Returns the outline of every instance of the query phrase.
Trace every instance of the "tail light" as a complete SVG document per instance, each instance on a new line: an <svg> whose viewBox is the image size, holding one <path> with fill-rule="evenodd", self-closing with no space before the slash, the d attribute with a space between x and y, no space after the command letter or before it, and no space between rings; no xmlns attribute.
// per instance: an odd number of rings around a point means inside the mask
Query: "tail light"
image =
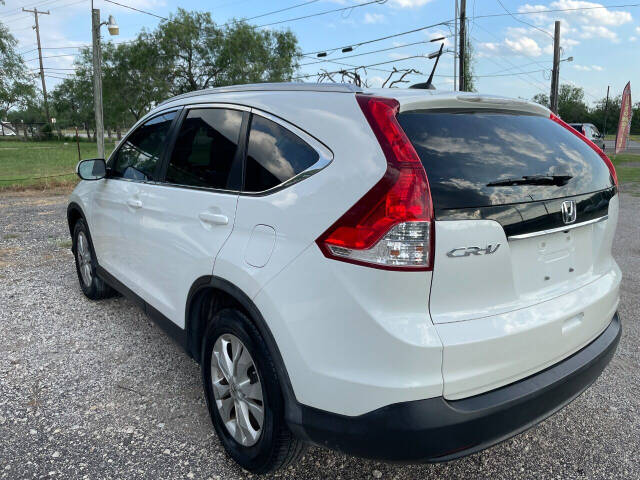
<svg viewBox="0 0 640 480"><path fill-rule="evenodd" d="M550 119L562 126L569 131L586 143L601 157L605 164L608 168L616 186L618 186L618 181L617 176L614 165L607 155L595 144L585 136L569 125L552 112L550 115Z"/></svg>
<svg viewBox="0 0 640 480"><path fill-rule="evenodd" d="M396 119L400 103L392 99L357 94L357 100L382 149L387 161L387 169L382 179L326 231L317 240L318 245L326 257L356 264L391 270L431 270L433 266L433 247L434 241L433 210L427 175L417 153Z"/></svg>

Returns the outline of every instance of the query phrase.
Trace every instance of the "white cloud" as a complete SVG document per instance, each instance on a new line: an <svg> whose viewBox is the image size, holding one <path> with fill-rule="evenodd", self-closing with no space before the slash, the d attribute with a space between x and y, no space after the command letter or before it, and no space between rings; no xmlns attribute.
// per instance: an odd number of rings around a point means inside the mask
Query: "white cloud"
<svg viewBox="0 0 640 480"><path fill-rule="evenodd" d="M599 38L603 38L611 40L615 42L619 41L617 33L603 26L587 25L582 28L582 32L580 33L580 37L584 39Z"/></svg>
<svg viewBox="0 0 640 480"><path fill-rule="evenodd" d="M638 27L636 27L635 30L637 33L640 33L640 26Z"/></svg>
<svg viewBox="0 0 640 480"><path fill-rule="evenodd" d="M367 24L372 24L383 23L385 20L385 16L381 14L375 13L366 13L364 17L364 23Z"/></svg>
<svg viewBox="0 0 640 480"><path fill-rule="evenodd" d="M514 52L536 57L542 55L542 50L534 39L526 36L521 37L516 39L505 38L505 45L509 48Z"/></svg>
<svg viewBox="0 0 640 480"><path fill-rule="evenodd" d="M630 41L628 42L633 42L637 41L637 37L633 36L630 36L628 40Z"/></svg>
<svg viewBox="0 0 640 480"><path fill-rule="evenodd" d="M573 66L576 70L583 71L602 71L603 67L596 65L587 66L578 64L574 64Z"/></svg>
<svg viewBox="0 0 640 480"><path fill-rule="evenodd" d="M403 8L412 8L421 7L433 0L390 0L389 4L396 7Z"/></svg>
<svg viewBox="0 0 640 480"><path fill-rule="evenodd" d="M552 32L554 28L553 21L561 20L561 29L562 47L567 48L578 44L576 38L587 39L601 38L617 43L619 39L617 33L610 27L617 27L632 21L632 14L626 11L607 9L600 3L578 0L556 0L546 4L526 4L518 9L519 12L535 12L543 10L568 10L563 12L543 13L526 16L531 22L539 25L547 31Z"/></svg>
<svg viewBox="0 0 640 480"><path fill-rule="evenodd" d="M547 5L533 5L527 4L519 8L518 11L523 12L533 12L543 10L565 10L580 9L584 8L586 10L579 10L551 13L555 16L559 15L574 19L577 23L599 25L618 26L632 21L632 16L629 12L617 10L610 10L606 8L592 8L595 7L604 7L604 4L579 0L559 0L551 2ZM547 22L551 18L546 14L530 15L530 17L540 22Z"/></svg>

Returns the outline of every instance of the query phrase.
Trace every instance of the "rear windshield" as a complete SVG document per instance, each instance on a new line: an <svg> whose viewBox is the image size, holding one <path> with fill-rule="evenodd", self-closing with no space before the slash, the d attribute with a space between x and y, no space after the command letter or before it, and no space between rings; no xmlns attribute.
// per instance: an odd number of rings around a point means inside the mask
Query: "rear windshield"
<svg viewBox="0 0 640 480"><path fill-rule="evenodd" d="M492 112L466 112L460 113L424 111L419 110L399 113L398 120L420 157L428 176L435 210L499 205L558 198L601 190L612 186L609 170L597 153L575 135L548 118L530 115ZM528 185L492 186L488 184L507 179L517 179L535 175L571 176L564 185Z"/></svg>

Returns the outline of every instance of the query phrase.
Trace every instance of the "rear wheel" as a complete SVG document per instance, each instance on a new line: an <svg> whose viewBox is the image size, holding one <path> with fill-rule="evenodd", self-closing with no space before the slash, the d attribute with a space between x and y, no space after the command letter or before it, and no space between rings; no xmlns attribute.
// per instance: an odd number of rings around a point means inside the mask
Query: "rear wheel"
<svg viewBox="0 0 640 480"><path fill-rule="evenodd" d="M304 443L294 437L286 426L284 419L284 402L273 361L263 338L250 320L240 311L233 309L224 309L216 314L209 325L202 346L202 376L206 399L214 427L226 451L240 466L254 473L266 473L283 467L297 460L302 454Z"/></svg>
<svg viewBox="0 0 640 480"><path fill-rule="evenodd" d="M84 220L79 219L74 226L73 244L72 251L74 252L76 268L79 282L84 295L93 300L103 299L113 295L115 291L105 283L102 279L97 276L96 267L95 256L92 245L89 232Z"/></svg>

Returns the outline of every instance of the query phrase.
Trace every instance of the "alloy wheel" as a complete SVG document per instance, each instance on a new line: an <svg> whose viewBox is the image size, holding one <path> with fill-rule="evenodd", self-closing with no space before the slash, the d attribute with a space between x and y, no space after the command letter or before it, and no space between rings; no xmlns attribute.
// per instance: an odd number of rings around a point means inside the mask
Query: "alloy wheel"
<svg viewBox="0 0 640 480"><path fill-rule="evenodd" d="M215 342L211 359L211 371L213 391L217 408L223 422L230 435L239 443L244 446L251 446L257 443L261 435L264 419L263 391L258 372L252 357L245 345L235 335L226 333L220 336Z"/></svg>
<svg viewBox="0 0 640 480"><path fill-rule="evenodd" d="M83 281L86 287L90 287L92 281L91 258L91 254L87 238L82 231L78 233L77 240L76 253L79 270Z"/></svg>

